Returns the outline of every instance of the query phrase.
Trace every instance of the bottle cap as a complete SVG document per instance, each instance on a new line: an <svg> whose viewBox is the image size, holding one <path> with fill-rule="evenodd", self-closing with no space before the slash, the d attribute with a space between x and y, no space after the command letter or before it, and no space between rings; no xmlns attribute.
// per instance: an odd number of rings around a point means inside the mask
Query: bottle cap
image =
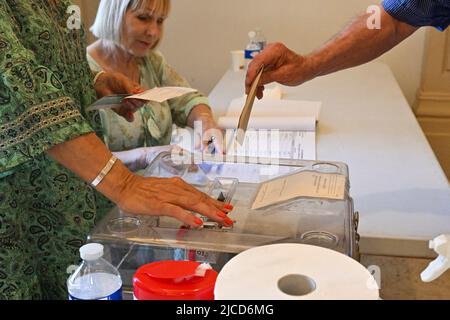
<svg viewBox="0 0 450 320"><path fill-rule="evenodd" d="M98 259L103 256L104 248L102 244L94 243L90 243L83 246L79 249L80 253L80 256L83 260L90 261Z"/></svg>
<svg viewBox="0 0 450 320"><path fill-rule="evenodd" d="M254 38L256 35L255 31L250 31L248 34L249 38Z"/></svg>
<svg viewBox="0 0 450 320"><path fill-rule="evenodd" d="M138 300L214 300L214 287L218 273L208 264L203 264L193 261L176 261L171 260L167 261L157 261L140 267L133 276L134 297Z"/></svg>

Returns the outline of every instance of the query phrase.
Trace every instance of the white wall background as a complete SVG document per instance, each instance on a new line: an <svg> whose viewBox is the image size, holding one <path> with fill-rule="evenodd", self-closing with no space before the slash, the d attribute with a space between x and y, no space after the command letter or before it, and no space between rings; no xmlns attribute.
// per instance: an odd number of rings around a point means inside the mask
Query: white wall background
<svg viewBox="0 0 450 320"><path fill-rule="evenodd" d="M247 33L255 27L261 27L269 42L281 41L297 52L306 54L325 42L345 26L356 15L365 11L369 5L380 2L380 0L227 0L172 0L172 10L165 25L165 35L159 49L163 52L167 59L182 75L186 77L192 86L208 94L230 65L230 50L244 48L248 40ZM422 28L401 44L378 59L390 66L411 106L414 102L417 89L419 88L421 75L425 36L425 30ZM75 2L81 3L86 24L90 26L96 10L98 0L79 0Z"/></svg>
<svg viewBox="0 0 450 320"><path fill-rule="evenodd" d="M165 35L160 48L168 60L180 73L186 77L192 86L206 93L210 91L230 65L229 51L233 49L243 49L248 41L247 33L255 27L261 27L269 42L282 41L289 47L299 53L308 53L328 40L342 28L356 15L366 11L367 7L375 2L368 0L234 0L172 0L172 10L165 26ZM410 105L414 102L417 88L419 89L424 48L425 33L423 28L390 52L379 58L391 67Z"/></svg>

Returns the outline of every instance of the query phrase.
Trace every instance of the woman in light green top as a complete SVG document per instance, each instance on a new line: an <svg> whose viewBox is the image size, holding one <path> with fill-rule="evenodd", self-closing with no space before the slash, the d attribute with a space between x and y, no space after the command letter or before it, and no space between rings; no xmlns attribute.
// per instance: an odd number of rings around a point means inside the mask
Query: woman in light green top
<svg viewBox="0 0 450 320"><path fill-rule="evenodd" d="M145 88L149 89L155 87L174 86L189 87L187 81L168 65L162 55L155 48L161 39L164 21L167 17L170 5L170 0L101 0L95 23L90 30L99 39L88 48L87 52L88 61L92 70L99 71L103 70L122 73ZM173 123L181 127L188 126L193 127L195 121L202 121L203 141L205 146L211 136L219 133L206 97L199 93L192 93L161 103L150 102L134 114L125 115L126 120L111 110L102 110L101 115L105 136L106 143L112 151L122 151L144 146L166 145L170 143ZM221 152L221 145L215 145L216 149Z"/></svg>

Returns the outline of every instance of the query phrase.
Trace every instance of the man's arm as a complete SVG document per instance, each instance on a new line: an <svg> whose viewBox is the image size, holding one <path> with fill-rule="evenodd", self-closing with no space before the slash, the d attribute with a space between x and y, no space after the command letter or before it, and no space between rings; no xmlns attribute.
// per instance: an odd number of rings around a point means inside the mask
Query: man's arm
<svg viewBox="0 0 450 320"><path fill-rule="evenodd" d="M348 26L323 46L306 56L300 56L279 43L269 45L264 51L257 55L249 66L246 79L246 93L248 91L259 67L263 64L265 68L258 90L258 97L262 98L263 85L275 81L285 85L299 85L316 77L359 65L375 59L395 46L416 31L418 28L399 21L388 14L380 5L381 15L381 29L369 29L366 23L372 14L365 14L358 17Z"/></svg>
<svg viewBox="0 0 450 320"><path fill-rule="evenodd" d="M313 61L313 66L315 70L315 76L323 75L363 64L372 60L380 56L394 47L415 32L418 28L414 27L395 19L385 11L383 7L379 6L381 14L381 29L369 29L367 26L367 21L372 14L365 14L358 17L347 27L334 38L323 46L309 55Z"/></svg>

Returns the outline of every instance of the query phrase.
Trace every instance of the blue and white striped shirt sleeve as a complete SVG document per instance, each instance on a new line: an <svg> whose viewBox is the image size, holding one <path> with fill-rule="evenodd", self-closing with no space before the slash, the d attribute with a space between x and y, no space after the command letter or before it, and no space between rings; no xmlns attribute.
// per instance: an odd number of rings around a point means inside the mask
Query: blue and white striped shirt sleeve
<svg viewBox="0 0 450 320"><path fill-rule="evenodd" d="M441 31L445 30L450 24L450 0L384 0L382 4L385 11L398 20L417 27L426 26L432 26Z"/></svg>

